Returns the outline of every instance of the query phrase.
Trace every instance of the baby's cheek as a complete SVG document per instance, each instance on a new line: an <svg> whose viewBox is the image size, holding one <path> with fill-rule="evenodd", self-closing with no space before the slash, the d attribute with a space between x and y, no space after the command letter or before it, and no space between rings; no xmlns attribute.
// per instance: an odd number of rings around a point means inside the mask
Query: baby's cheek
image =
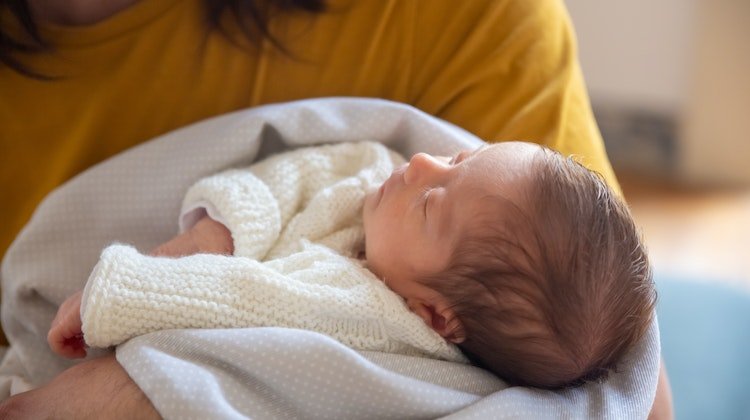
<svg viewBox="0 0 750 420"><path fill-rule="evenodd" d="M382 279L384 272L384 268L387 267L387 261L385 261L385 257L382 245L375 240L367 239L366 242L366 246L365 255L367 263L367 268Z"/></svg>

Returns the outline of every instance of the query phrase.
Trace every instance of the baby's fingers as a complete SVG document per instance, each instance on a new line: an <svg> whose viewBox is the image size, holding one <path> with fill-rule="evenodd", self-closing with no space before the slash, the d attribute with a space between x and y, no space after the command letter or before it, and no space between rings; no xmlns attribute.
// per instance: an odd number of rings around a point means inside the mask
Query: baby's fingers
<svg viewBox="0 0 750 420"><path fill-rule="evenodd" d="M86 357L85 343L82 332L82 324L80 314L80 292L70 297L61 305L48 333L47 340L50 347L54 352L62 356L72 358Z"/></svg>
<svg viewBox="0 0 750 420"><path fill-rule="evenodd" d="M79 327L77 333L63 322L49 330L47 339L50 347L55 353L68 358L82 358L86 356L86 345L82 334Z"/></svg>

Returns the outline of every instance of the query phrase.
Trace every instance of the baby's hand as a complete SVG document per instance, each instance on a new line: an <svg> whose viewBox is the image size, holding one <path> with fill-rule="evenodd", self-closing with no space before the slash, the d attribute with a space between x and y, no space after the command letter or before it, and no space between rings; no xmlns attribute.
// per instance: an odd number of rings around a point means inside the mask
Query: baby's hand
<svg viewBox="0 0 750 420"><path fill-rule="evenodd" d="M152 251L150 255L166 257L177 257L203 253L231 255L234 250L232 237L230 231L222 224L206 216L196 223L190 230L175 237L167 242L162 244Z"/></svg>
<svg viewBox="0 0 750 420"><path fill-rule="evenodd" d="M52 323L47 339L50 348L56 353L64 357L71 358L82 358L86 356L86 346L83 337L80 310L82 295L83 291L79 291L66 299L60 307Z"/></svg>

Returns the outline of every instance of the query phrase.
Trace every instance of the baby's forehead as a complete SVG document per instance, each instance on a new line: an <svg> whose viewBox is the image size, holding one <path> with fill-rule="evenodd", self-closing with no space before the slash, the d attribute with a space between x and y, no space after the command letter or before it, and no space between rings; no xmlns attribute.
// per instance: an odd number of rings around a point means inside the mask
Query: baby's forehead
<svg viewBox="0 0 750 420"><path fill-rule="evenodd" d="M495 236L504 236L507 229L518 219L524 211L521 206L513 199L491 189L478 188L465 191L461 198L453 201L451 216L448 221L457 238L483 237L491 234Z"/></svg>
<svg viewBox="0 0 750 420"><path fill-rule="evenodd" d="M507 207L515 208L528 206L528 192L532 186L535 178L539 171L529 162L518 162L508 163L501 161L486 161L477 163L465 173L455 192L456 200L460 202L462 207L472 211L477 216L487 213L493 214Z"/></svg>
<svg viewBox="0 0 750 420"><path fill-rule="evenodd" d="M543 147L534 143L518 141L508 141L489 144L478 149L478 152L494 154L494 158L503 160L507 159L518 160L525 160L532 156L544 148Z"/></svg>
<svg viewBox="0 0 750 420"><path fill-rule="evenodd" d="M465 162L457 173L457 177L449 188L448 198L450 203L449 218L445 222L451 225L449 228L455 236L464 236L472 232L485 232L489 229L499 229L511 224L529 211L528 193L531 181L534 177L533 155L542 149L538 146L515 142L488 145L479 150Z"/></svg>
<svg viewBox="0 0 750 420"><path fill-rule="evenodd" d="M490 145L477 151L467 163L471 164L468 172L472 172L471 180L478 184L485 180L506 183L513 183L520 182L534 172L535 162L538 162L539 153L543 150L540 146L517 142L509 142Z"/></svg>
<svg viewBox="0 0 750 420"><path fill-rule="evenodd" d="M502 243L519 251L530 246L529 241L533 240L533 204L523 190L525 186L519 184L511 187L506 184L495 184L495 187L476 188L465 191L462 198L455 202L454 211L455 217L451 217L455 234L462 239L456 241L457 245L468 239L475 243ZM509 255L516 254L508 250Z"/></svg>

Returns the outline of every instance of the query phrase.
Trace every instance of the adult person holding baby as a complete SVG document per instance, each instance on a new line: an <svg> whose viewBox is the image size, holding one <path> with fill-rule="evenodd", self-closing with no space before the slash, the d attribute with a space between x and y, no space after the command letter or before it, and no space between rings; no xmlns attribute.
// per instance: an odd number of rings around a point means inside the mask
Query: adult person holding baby
<svg viewBox="0 0 750 420"><path fill-rule="evenodd" d="M150 138L201 119L255 105L320 96L370 96L404 102L463 127L488 141L519 139L533 140L568 154L578 155L616 187L588 102L576 56L575 41L562 1L413 1L291 0L235 1L119 0L114 2L31 0L0 2L0 140L4 156L0 202L14 204L3 206L0 247L2 253L44 195L56 186L92 164ZM98 417L101 413L139 418L157 414L147 399L112 356L74 366L46 386L6 401L4 408L28 414L70 413L73 417ZM652 414L656 418L671 417L668 383L664 371Z"/></svg>

